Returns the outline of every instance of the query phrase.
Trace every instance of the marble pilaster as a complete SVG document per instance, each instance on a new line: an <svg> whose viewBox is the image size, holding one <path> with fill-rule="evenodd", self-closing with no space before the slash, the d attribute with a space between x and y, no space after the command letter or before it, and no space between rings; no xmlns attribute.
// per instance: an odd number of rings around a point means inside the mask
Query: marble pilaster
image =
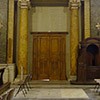
<svg viewBox="0 0 100 100"><path fill-rule="evenodd" d="M21 72L21 66L23 69L23 74L27 74L27 72L28 68L27 70L28 64L28 14L29 0L19 0L18 4L19 3L20 10L19 21L19 32L18 47L18 73L20 76Z"/></svg>
<svg viewBox="0 0 100 100"><path fill-rule="evenodd" d="M76 74L77 61L78 51L79 36L79 10L80 2L77 0L71 0L70 3L70 75L75 76Z"/></svg>
<svg viewBox="0 0 100 100"><path fill-rule="evenodd" d="M8 37L7 41L8 39L7 46L7 63L13 63L13 33L14 29L13 31L14 27L13 29L14 25L14 0L9 0L9 9L8 13L9 11L8 16Z"/></svg>
<svg viewBox="0 0 100 100"><path fill-rule="evenodd" d="M85 5L84 10L85 8L85 25L84 23L85 31L84 38L86 38L90 37L90 0L84 0Z"/></svg>

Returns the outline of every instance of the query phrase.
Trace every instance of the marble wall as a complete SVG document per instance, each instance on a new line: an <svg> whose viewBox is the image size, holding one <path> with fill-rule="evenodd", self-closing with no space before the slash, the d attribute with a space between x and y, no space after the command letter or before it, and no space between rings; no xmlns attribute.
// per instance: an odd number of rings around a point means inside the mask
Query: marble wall
<svg viewBox="0 0 100 100"><path fill-rule="evenodd" d="M64 32L68 31L68 27L67 23L68 25L68 21L67 19L68 15L67 11L68 13L68 8L66 7L34 7L36 8L31 8L33 9L32 18L32 32L40 32L38 31L43 32L51 32L49 31L58 32Z"/></svg>
<svg viewBox="0 0 100 100"><path fill-rule="evenodd" d="M2 25L2 27L0 29L0 63L6 63L6 48L7 44L6 46L7 40L7 8L8 0L0 0L0 22Z"/></svg>
<svg viewBox="0 0 100 100"><path fill-rule="evenodd" d="M91 0L91 6L90 4L91 8L91 36L93 37L98 36L96 37L100 36L100 31L99 29L99 33L98 35L98 30L96 28L96 24L99 23L100 23L100 0Z"/></svg>

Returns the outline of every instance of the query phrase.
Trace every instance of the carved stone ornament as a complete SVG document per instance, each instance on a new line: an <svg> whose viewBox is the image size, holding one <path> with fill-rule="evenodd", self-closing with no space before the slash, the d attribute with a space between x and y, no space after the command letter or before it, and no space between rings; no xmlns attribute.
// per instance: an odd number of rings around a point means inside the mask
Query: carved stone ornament
<svg viewBox="0 0 100 100"><path fill-rule="evenodd" d="M69 5L70 9L78 9L80 6L80 0L70 0Z"/></svg>
<svg viewBox="0 0 100 100"><path fill-rule="evenodd" d="M19 0L19 4L20 8L30 8L30 0Z"/></svg>
<svg viewBox="0 0 100 100"><path fill-rule="evenodd" d="M70 2L80 2L80 0L70 0Z"/></svg>

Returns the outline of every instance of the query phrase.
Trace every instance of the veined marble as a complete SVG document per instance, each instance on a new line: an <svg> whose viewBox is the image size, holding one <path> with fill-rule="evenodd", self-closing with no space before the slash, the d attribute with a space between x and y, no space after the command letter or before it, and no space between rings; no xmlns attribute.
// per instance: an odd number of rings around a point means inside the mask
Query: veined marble
<svg viewBox="0 0 100 100"><path fill-rule="evenodd" d="M13 64L0 64L0 68L3 68L1 67L5 68L3 75L3 83L10 82L12 83L14 81L15 75L15 65Z"/></svg>
<svg viewBox="0 0 100 100"><path fill-rule="evenodd" d="M29 90L27 95L26 93L26 97L24 97L24 96L22 92L18 92L20 93L15 97L14 98L28 98L33 99L31 98L35 99L34 98L40 99L41 97L42 100L45 99L43 100L50 99L48 100L53 99L60 99L58 98L63 99L74 98L89 99L88 95L87 95L83 89L76 89L78 88L74 89L76 88L70 89L65 89L67 88L64 89L60 88L54 89L56 88L52 88L46 89L48 88L41 88L43 89L39 88L35 88L31 89L30 92ZM16 94L16 91L15 92Z"/></svg>

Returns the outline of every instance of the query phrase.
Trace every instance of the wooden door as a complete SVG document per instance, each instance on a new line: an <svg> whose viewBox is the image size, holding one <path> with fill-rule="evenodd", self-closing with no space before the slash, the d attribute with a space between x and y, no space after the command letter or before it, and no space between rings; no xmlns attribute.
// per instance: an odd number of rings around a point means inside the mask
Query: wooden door
<svg viewBox="0 0 100 100"><path fill-rule="evenodd" d="M50 74L48 75L50 75L49 79L50 77L50 80L65 80L66 78L66 74L65 76L66 72L66 35L64 34L55 34L51 36L50 37L49 43L50 47L50 62L49 60L50 66L49 64L50 68Z"/></svg>
<svg viewBox="0 0 100 100"><path fill-rule="evenodd" d="M66 55L66 39L65 34L33 34L33 79L43 79L58 80L64 79L65 81L65 71L66 63L65 59Z"/></svg>
<svg viewBox="0 0 100 100"><path fill-rule="evenodd" d="M49 77L49 37L45 35L41 34L37 35L39 34L34 34L33 39L33 78L36 79L48 79Z"/></svg>
<svg viewBox="0 0 100 100"><path fill-rule="evenodd" d="M37 43L38 47L38 59L37 57L38 61L38 65L37 67L38 73L38 79L49 79L49 37L47 36L41 36L39 37L38 38L38 45Z"/></svg>
<svg viewBox="0 0 100 100"><path fill-rule="evenodd" d="M50 44L50 79L53 80L60 80L60 66L61 68L60 63L60 57L61 59L60 52L60 48L61 50L60 45L60 37L56 35L54 36L55 35L51 36L50 37L49 43L50 41L49 46Z"/></svg>

